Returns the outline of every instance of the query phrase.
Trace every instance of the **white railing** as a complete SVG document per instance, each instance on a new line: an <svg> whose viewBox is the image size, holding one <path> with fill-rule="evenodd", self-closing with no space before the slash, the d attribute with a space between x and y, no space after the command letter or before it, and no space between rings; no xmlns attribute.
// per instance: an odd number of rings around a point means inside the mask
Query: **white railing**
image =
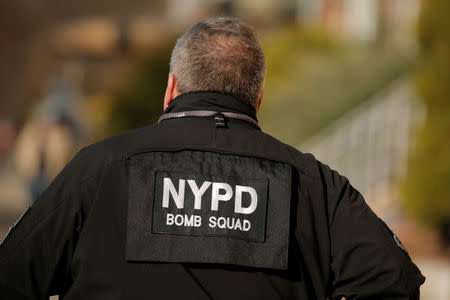
<svg viewBox="0 0 450 300"><path fill-rule="evenodd" d="M372 203L382 198L391 198L391 187L393 182L406 172L408 147L412 125L419 115L419 110L413 94L409 78L403 78L394 82L348 113L318 133L298 147L302 152L311 152L318 159L349 178L351 183L363 194L368 202Z"/></svg>

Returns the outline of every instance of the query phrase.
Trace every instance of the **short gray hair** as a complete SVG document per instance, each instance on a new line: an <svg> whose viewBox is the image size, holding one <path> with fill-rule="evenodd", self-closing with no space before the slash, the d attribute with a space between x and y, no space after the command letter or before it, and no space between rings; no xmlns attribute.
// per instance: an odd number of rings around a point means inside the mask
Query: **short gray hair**
<svg viewBox="0 0 450 300"><path fill-rule="evenodd" d="M172 52L170 64L170 72L174 74L177 84L177 90L182 93L198 91L214 91L232 95L255 107L259 97L264 80L266 69L264 54L254 31L246 24L238 19L231 17L218 17L220 18L207 19L199 22L190 28L178 39Z"/></svg>

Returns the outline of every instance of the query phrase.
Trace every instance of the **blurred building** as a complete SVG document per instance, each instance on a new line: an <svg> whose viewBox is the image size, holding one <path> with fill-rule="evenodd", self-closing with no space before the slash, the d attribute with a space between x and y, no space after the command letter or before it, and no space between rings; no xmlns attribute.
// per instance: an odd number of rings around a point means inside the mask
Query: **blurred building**
<svg viewBox="0 0 450 300"><path fill-rule="evenodd" d="M126 60L120 60L130 51L144 51L172 32L178 32L202 18L218 15L235 15L256 25L266 26L285 23L296 22L305 25L320 26L325 28L334 35L348 40L369 43L382 39L402 44L411 44L412 28L411 24L417 13L420 0L410 0L407 5L401 0L230 0L182 0L156 1L134 0L129 1L115 0L106 2L97 0L67 1L63 3L55 0L48 0L30 3L24 0L0 2L0 61L2 65L0 72L0 83L3 95L0 101L0 117L6 117L20 123L26 116L29 105L41 93L47 79L58 71L62 63L75 61L83 66L84 78L81 88L88 91L101 90L117 83L117 76L111 75L122 71Z"/></svg>
<svg viewBox="0 0 450 300"><path fill-rule="evenodd" d="M324 27L332 34L347 40L362 43L373 43L380 40L392 42L401 46L411 46L415 43L414 32L414 24L419 11L420 0L403 1L399 0L297 0L297 17L299 22L306 25L320 25Z"/></svg>
<svg viewBox="0 0 450 300"><path fill-rule="evenodd" d="M0 118L7 118L20 125L26 117L30 106L43 92L43 88L49 78L59 71L60 66L65 60L52 45L54 35L63 27L72 22L76 24L80 19L89 18L105 17L114 19L119 23L144 12L148 15L152 16L165 15L166 8L165 1L157 0L148 1L142 0L135 0L123 1L119 0L103 1L95 0L65 1L47 0L30 2L23 0L16 1L0 1L0 62L2 66L0 70L0 87L2 94L0 101ZM111 43L115 38L110 36L111 32L108 27L101 24L96 28L92 26L91 42L97 45L99 51L106 51L103 44L107 39ZM80 45L73 45L74 49Z"/></svg>

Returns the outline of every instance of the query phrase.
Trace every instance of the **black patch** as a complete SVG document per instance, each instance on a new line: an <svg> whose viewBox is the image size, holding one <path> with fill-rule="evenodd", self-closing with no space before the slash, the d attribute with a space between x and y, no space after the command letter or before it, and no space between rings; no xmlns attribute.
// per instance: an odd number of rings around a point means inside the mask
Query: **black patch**
<svg viewBox="0 0 450 300"><path fill-rule="evenodd" d="M155 233L164 233L188 235L220 236L234 238L239 238L257 242L264 242L265 236L268 180L259 180L194 173L180 173L164 171L156 172L152 230ZM214 194L225 195L228 191L227 200L215 200ZM197 203L201 205L195 209L195 202L194 191L198 192ZM164 204L164 193L166 203Z"/></svg>
<svg viewBox="0 0 450 300"><path fill-rule="evenodd" d="M209 152L184 150L171 152L150 152L133 155L129 158L128 209L126 255L127 261L227 264L261 268L287 269L288 263L291 181L292 170L290 165L259 158ZM258 197L257 208L250 214L235 211L236 185L254 188ZM220 217L232 217L251 222L251 228L247 231L235 229L209 227L209 220L211 216ZM234 195L227 201L218 201L217 210L212 209L212 187L214 181L229 184ZM195 209L194 196L187 180L194 180L199 189L205 181L211 182L202 197L201 209ZM168 194L167 202L163 206L164 178L169 178L173 185L172 194ZM177 206L173 196L180 192L180 180L184 180L184 202L181 209L181 198L178 198ZM167 225L167 213L181 215L178 220L179 226L173 224ZM242 208L249 208L251 196L246 192L242 192ZM183 226L192 225L193 219L189 219L192 214L202 217L202 226ZM219 194L225 194L225 190L220 190Z"/></svg>

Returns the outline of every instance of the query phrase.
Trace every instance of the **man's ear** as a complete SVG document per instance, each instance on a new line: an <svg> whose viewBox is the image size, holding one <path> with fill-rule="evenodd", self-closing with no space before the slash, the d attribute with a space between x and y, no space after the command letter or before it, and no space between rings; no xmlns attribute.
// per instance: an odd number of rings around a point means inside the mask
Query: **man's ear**
<svg viewBox="0 0 450 300"><path fill-rule="evenodd" d="M259 99L258 100L256 110L258 112L260 108L264 95L264 88L262 88Z"/></svg>
<svg viewBox="0 0 450 300"><path fill-rule="evenodd" d="M169 105L178 94L179 94L176 89L176 81L174 76L171 72L168 77L168 80L166 89L164 99L163 109L166 110Z"/></svg>

